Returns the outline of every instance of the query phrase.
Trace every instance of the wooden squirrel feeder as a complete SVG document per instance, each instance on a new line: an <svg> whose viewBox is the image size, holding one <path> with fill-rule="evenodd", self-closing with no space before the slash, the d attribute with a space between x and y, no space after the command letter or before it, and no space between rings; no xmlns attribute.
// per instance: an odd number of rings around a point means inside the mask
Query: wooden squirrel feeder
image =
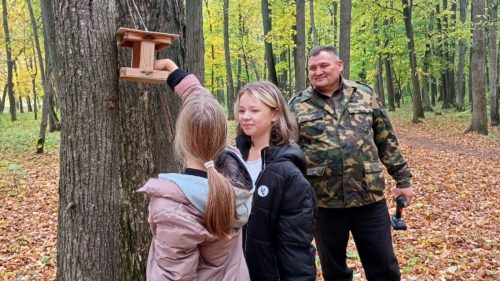
<svg viewBox="0 0 500 281"><path fill-rule="evenodd" d="M116 33L116 39L119 46L131 48L133 49L131 61L131 67L120 67L120 80L127 80L145 83L165 83L169 73L166 71L154 70L155 52L170 46L179 35L173 34L145 31L120 27Z"/></svg>

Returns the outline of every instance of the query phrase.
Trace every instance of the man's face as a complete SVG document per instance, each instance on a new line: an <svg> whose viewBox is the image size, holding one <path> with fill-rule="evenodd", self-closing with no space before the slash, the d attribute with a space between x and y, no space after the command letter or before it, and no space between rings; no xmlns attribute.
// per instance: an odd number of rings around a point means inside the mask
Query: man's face
<svg viewBox="0 0 500 281"><path fill-rule="evenodd" d="M339 58L328 52L322 50L318 55L310 57L308 63L308 77L311 83L316 89L325 94L330 95L339 88L340 73L343 69L343 62Z"/></svg>

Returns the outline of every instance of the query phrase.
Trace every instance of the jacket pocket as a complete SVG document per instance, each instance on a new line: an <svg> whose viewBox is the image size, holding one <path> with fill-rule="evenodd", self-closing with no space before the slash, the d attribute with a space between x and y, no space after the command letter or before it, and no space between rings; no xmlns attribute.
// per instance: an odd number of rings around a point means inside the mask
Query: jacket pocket
<svg viewBox="0 0 500 281"><path fill-rule="evenodd" d="M324 111L316 111L318 112L313 112L309 114L303 114L298 116L297 120L300 130L300 138L307 139L311 141L318 141L326 137L326 125L324 119Z"/></svg>
<svg viewBox="0 0 500 281"><path fill-rule="evenodd" d="M377 161L376 162L370 161L365 161L363 162L365 174L364 179L367 185L368 189L368 190L377 191L383 191L385 184L385 182L383 172L383 165L381 162Z"/></svg>
<svg viewBox="0 0 500 281"><path fill-rule="evenodd" d="M321 166L317 166L319 167L315 167L307 168L307 176L323 176L325 172L326 168L327 167Z"/></svg>

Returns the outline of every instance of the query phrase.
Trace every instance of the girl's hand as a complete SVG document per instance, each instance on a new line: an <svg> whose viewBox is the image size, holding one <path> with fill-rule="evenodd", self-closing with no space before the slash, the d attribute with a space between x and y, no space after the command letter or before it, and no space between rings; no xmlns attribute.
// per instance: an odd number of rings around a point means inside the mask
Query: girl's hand
<svg viewBox="0 0 500 281"><path fill-rule="evenodd" d="M157 70L161 70L170 72L170 73L178 69L178 67L172 60L168 59L159 59L161 60L156 60L154 63L154 69Z"/></svg>

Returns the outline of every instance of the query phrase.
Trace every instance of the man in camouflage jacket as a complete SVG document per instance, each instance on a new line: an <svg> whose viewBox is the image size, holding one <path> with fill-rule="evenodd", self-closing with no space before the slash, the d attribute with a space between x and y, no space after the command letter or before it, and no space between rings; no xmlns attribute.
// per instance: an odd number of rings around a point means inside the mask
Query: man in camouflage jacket
<svg viewBox="0 0 500 281"><path fill-rule="evenodd" d="M318 215L316 241L325 280L352 280L352 271L346 265L346 246L351 231L368 280L400 280L399 266L393 250L389 216L384 194L385 181L383 177L383 164L387 168L388 172L396 181L397 187L392 194L394 198L402 194L410 204L413 194L413 189L410 182L411 175L407 163L403 158L398 148L398 143L391 124L377 97L368 86L343 79L340 74L344 66L333 46L320 46L312 49L308 63L308 74L312 87L301 92L290 101L290 106L296 117L300 128L300 137L299 144L306 155L307 175L316 192L319 210Z"/></svg>

